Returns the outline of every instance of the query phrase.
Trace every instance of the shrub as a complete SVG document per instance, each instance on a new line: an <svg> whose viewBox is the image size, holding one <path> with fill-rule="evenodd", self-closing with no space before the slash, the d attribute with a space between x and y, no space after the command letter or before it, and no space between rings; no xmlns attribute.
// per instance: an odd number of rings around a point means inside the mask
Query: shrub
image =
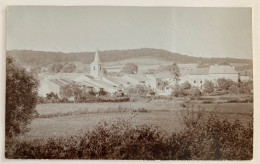
<svg viewBox="0 0 260 164"><path fill-rule="evenodd" d="M187 90L191 88L191 84L187 81L185 81L185 82L181 84L181 88L184 90Z"/></svg>
<svg viewBox="0 0 260 164"><path fill-rule="evenodd" d="M182 95L186 96L190 93L188 93L191 88L191 84L187 81L181 84L181 90L180 90L182 93Z"/></svg>
<svg viewBox="0 0 260 164"><path fill-rule="evenodd" d="M206 100L201 103L208 104L214 103L210 100Z"/></svg>
<svg viewBox="0 0 260 164"><path fill-rule="evenodd" d="M153 90L149 87L144 85L135 85L137 86L127 88L126 91L127 95L130 99L132 101L138 101L143 99L144 100L148 98L153 94L154 94Z"/></svg>
<svg viewBox="0 0 260 164"><path fill-rule="evenodd" d="M182 151L184 155L184 159L200 159L214 160L218 159L229 160L247 160L252 159L253 151L253 124L249 123L245 128L238 119L233 123L231 123L226 120L220 120L220 114L216 112L206 112L202 110L197 111L191 110L184 110L182 114L184 119L183 118L184 130L180 136L183 137L182 141L180 145Z"/></svg>
<svg viewBox="0 0 260 164"><path fill-rule="evenodd" d="M235 94L239 93L239 86L238 88L237 83L236 85L235 83L231 85L228 89L230 93Z"/></svg>
<svg viewBox="0 0 260 164"><path fill-rule="evenodd" d="M251 81L247 82L240 82L239 85L239 93L244 94L250 94L251 92L252 89L253 91L253 82Z"/></svg>
<svg viewBox="0 0 260 164"><path fill-rule="evenodd" d="M207 93L211 93L214 92L214 85L212 81L206 80L205 81L203 85L203 92Z"/></svg>
<svg viewBox="0 0 260 164"><path fill-rule="evenodd" d="M218 113L214 112L207 112L203 110L192 110L187 108L179 112L180 119L184 129L180 132L171 134L167 134L152 126L143 125L141 126L133 126L130 121L120 120L110 124L106 122L102 122L91 131L87 130L75 136L64 138L58 138L41 141L21 142L13 140L6 143L6 158L37 159L126 159L139 160L143 159L150 160L234 160L248 160L252 159L253 151L253 124L251 123L245 128L238 120L233 123L231 123L226 120L221 120Z"/></svg>
<svg viewBox="0 0 260 164"><path fill-rule="evenodd" d="M192 87L192 88L188 90L188 94L190 97L197 98L202 95L201 91L196 87Z"/></svg>
<svg viewBox="0 0 260 164"><path fill-rule="evenodd" d="M233 81L232 80L223 78L219 78L217 81L218 87L220 90L228 90L229 88L233 83Z"/></svg>
<svg viewBox="0 0 260 164"><path fill-rule="evenodd" d="M183 93L181 86L179 84L175 84L173 88L173 90L171 94L173 97L179 97L184 96Z"/></svg>

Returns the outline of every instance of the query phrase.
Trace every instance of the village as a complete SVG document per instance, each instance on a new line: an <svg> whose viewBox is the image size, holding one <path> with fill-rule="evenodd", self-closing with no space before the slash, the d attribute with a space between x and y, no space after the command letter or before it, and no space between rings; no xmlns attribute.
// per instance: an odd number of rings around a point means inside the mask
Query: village
<svg viewBox="0 0 260 164"><path fill-rule="evenodd" d="M211 65L208 67L199 68L196 64L191 65L185 64L178 64L179 73L178 76L178 80L176 80L171 72L167 71L152 73L137 72L133 74L124 74L120 76L108 75L104 73L105 67L100 59L98 49L95 54L94 61L90 64L89 73L46 73L46 72L37 74L40 80L40 84L38 92L39 96L46 97L47 94L52 93L56 94L60 96L61 87L67 85L71 83L75 83L79 85L95 92L98 92L99 90L103 90L111 95L118 93L118 92L126 94L125 91L127 88L134 87L138 85L146 86L152 89L156 95L168 96L172 94L174 84L182 84L185 82L187 82L201 90L203 89L203 85L207 80L213 82L216 87L217 85L217 80L223 78L232 80L233 82L237 82L241 81L243 82L252 80L252 78L246 74L242 75L236 71L234 66L230 65ZM72 99L75 97L71 97Z"/></svg>

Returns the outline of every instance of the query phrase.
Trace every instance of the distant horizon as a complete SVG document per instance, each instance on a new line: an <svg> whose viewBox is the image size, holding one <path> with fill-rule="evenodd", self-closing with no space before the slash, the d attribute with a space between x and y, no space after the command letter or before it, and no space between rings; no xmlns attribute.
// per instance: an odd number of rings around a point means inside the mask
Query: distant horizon
<svg viewBox="0 0 260 164"><path fill-rule="evenodd" d="M98 48L109 50L122 49L136 49L144 47L151 47L157 49L163 49L168 51L195 57L211 57L249 59L253 59L252 44L252 9L243 7L232 8L194 7L125 7L79 6L75 7L61 6L9 6L7 9L6 50L18 49L22 49L57 52L89 52Z"/></svg>
<svg viewBox="0 0 260 164"><path fill-rule="evenodd" d="M217 58L226 59L224 58L231 59L236 59L249 60L253 61L253 59L246 58L242 58L226 57L215 57L217 56L209 57L193 56L186 54L182 54L177 52L173 52L168 50L157 48L151 48L143 47L145 48L141 48L125 49L116 49L102 50L98 49L99 52L108 51L122 51L129 50L146 49L153 49L166 51L177 54L184 56L199 58L203 58L208 59ZM69 55L69 54L76 53L95 53L96 51L97 50L90 51L86 51L70 52L54 51L44 51L40 50L26 49L13 49L11 50L6 50L6 52L11 51L29 51L44 52L48 52L61 53Z"/></svg>

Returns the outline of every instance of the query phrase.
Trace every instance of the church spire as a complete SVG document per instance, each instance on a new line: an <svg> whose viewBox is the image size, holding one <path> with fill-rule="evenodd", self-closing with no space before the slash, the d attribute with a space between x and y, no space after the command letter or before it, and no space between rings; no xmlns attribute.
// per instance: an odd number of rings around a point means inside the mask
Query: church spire
<svg viewBox="0 0 260 164"><path fill-rule="evenodd" d="M99 56L98 49L96 49L95 57L94 62L97 63L101 63Z"/></svg>

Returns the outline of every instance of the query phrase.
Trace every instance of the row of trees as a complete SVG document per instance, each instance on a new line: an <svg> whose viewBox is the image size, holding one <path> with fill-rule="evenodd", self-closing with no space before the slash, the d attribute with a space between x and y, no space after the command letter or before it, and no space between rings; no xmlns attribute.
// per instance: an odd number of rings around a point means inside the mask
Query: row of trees
<svg viewBox="0 0 260 164"><path fill-rule="evenodd" d="M218 91L222 91L234 94L239 94L237 93L244 94L250 94L253 89L253 83L252 81L244 82L235 82L229 79L221 78L217 80L217 86L214 85L213 82L206 80L203 86L203 91L206 93L212 93L216 90Z"/></svg>
<svg viewBox="0 0 260 164"><path fill-rule="evenodd" d="M178 84L174 85L173 90L171 95L174 97L179 97L186 96L197 97L202 95L201 91L196 87L193 86L192 87L190 83L186 81L187 82L185 82L180 85Z"/></svg>
<svg viewBox="0 0 260 164"><path fill-rule="evenodd" d="M217 85L214 85L214 83L212 81L206 80L202 86L202 90L197 87L191 86L191 84L190 83L186 81L186 82L180 85L178 84L176 84L173 88L172 96L175 97L189 96L193 97L197 97L203 94L209 94L213 93L217 91L220 91L224 93L239 94L237 93L244 94L250 94L253 89L253 83L249 81L250 82L233 82L232 80L223 78L221 78L217 80Z"/></svg>

